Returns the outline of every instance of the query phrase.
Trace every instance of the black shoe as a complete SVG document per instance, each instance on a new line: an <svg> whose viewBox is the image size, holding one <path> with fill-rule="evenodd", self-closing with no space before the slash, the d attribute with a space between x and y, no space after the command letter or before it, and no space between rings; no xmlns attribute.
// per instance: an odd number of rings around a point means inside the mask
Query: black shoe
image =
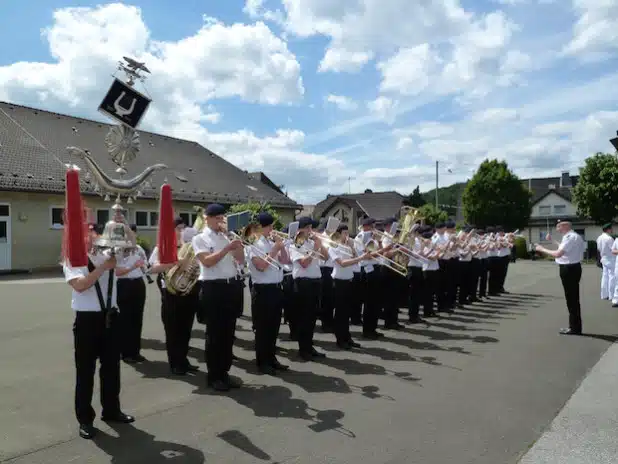
<svg viewBox="0 0 618 464"><path fill-rule="evenodd" d="M235 389L240 388L242 385L242 381L239 379L232 377L228 374L226 373L224 377L224 381L230 388Z"/></svg>
<svg viewBox="0 0 618 464"><path fill-rule="evenodd" d="M97 431L92 424L80 424L79 427L79 436L84 439L91 439L95 436Z"/></svg>
<svg viewBox="0 0 618 464"><path fill-rule="evenodd" d="M126 356L122 358L123 362L127 363L128 364L135 364L139 362L137 358L136 357L132 357Z"/></svg>
<svg viewBox="0 0 618 464"><path fill-rule="evenodd" d="M258 371L263 374L267 375L271 375L273 376L277 374L277 372L274 366L264 365L259 365L258 367Z"/></svg>
<svg viewBox="0 0 618 464"><path fill-rule="evenodd" d="M275 360L272 365L276 370L281 371L285 371L289 370L289 366L285 365L281 363L277 360Z"/></svg>
<svg viewBox="0 0 618 464"><path fill-rule="evenodd" d="M404 328L404 326L398 323L388 323L390 324L385 324L384 327L387 330L400 330Z"/></svg>
<svg viewBox="0 0 618 464"><path fill-rule="evenodd" d="M320 352L313 348L311 354L313 358L325 358L326 356L325 354Z"/></svg>
<svg viewBox="0 0 618 464"><path fill-rule="evenodd" d="M135 417L126 414L121 412L118 412L118 413L110 415L103 415L101 419L105 422L121 423L126 424L131 423L135 421Z"/></svg>
<svg viewBox="0 0 618 464"><path fill-rule="evenodd" d="M231 387L228 383L223 381L224 380L215 380L217 381L210 382L209 380L208 385L209 386L215 390L218 391L222 392L229 391Z"/></svg>
<svg viewBox="0 0 618 464"><path fill-rule="evenodd" d="M433 311L426 311L428 312L424 312L423 317L426 318L432 318L437 317L437 314Z"/></svg>
<svg viewBox="0 0 618 464"><path fill-rule="evenodd" d="M240 358L233 354L232 355L232 360L234 361L238 361Z"/></svg>
<svg viewBox="0 0 618 464"><path fill-rule="evenodd" d="M173 375L180 376L184 376L187 374L188 370L187 368L173 367L175 368L171 368L171 374Z"/></svg>
<svg viewBox="0 0 618 464"><path fill-rule="evenodd" d="M570 328L568 329L560 329L559 333L563 335L582 335L581 329L580 331L577 331Z"/></svg>
<svg viewBox="0 0 618 464"><path fill-rule="evenodd" d="M301 360L306 361L312 361L313 359L313 357L311 353L308 353L299 351L298 355Z"/></svg>
<svg viewBox="0 0 618 464"><path fill-rule="evenodd" d="M350 350L351 348L351 346L349 342L338 342L336 343L339 348L343 350Z"/></svg>
<svg viewBox="0 0 618 464"><path fill-rule="evenodd" d="M189 372L197 372L199 371L199 367L191 364L189 363L188 362L185 366L186 371Z"/></svg>
<svg viewBox="0 0 618 464"><path fill-rule="evenodd" d="M369 340L376 340L380 338L377 332L375 333L363 333L363 338Z"/></svg>
<svg viewBox="0 0 618 464"><path fill-rule="evenodd" d="M361 344L358 343L354 341L350 340L348 343L349 346L353 348L361 348Z"/></svg>

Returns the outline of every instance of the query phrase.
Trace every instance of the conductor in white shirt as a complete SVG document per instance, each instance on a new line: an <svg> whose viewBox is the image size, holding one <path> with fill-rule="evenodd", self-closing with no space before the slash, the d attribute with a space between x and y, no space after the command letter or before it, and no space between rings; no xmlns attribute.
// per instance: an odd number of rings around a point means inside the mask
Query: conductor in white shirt
<svg viewBox="0 0 618 464"><path fill-rule="evenodd" d="M569 329L560 329L560 333L566 335L582 335L582 329L581 311L580 300L580 291L579 287L582 273L581 263L585 249L585 243L580 235L573 231L571 223L567 221L559 221L556 227L557 231L563 235L562 240L557 250L550 250L540 245L535 246L536 251L555 258L555 260L559 267L560 276L563 287L569 315Z"/></svg>
<svg viewBox="0 0 618 464"><path fill-rule="evenodd" d="M225 233L225 208L218 204L210 204L206 209L206 225L203 232L193 238L192 245L200 266L199 282L200 286L200 304L204 313L208 332L206 343L206 361L208 372L208 385L218 391L227 391L231 388L238 388L242 385L238 380L229 376L233 358L233 347L238 308L237 303L237 268L235 262L244 264L245 260L243 243L239 240L229 240Z"/></svg>
<svg viewBox="0 0 618 464"><path fill-rule="evenodd" d="M612 223L608 223L602 226L603 233L597 238L597 249L602 267L601 290L601 298L608 300L613 297L615 285L615 277L614 272L616 259L612 251L614 243L614 239L611 234L612 232Z"/></svg>

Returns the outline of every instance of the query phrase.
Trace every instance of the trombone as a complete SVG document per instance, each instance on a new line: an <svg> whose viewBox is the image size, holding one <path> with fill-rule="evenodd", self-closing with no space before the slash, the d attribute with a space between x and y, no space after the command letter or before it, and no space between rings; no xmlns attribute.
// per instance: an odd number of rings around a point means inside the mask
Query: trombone
<svg viewBox="0 0 618 464"><path fill-rule="evenodd" d="M295 237L293 242L297 249L301 249L305 244L308 239L304 231L299 231ZM314 250L305 249L301 251L315 259L323 260L324 258L322 255Z"/></svg>
<svg viewBox="0 0 618 464"><path fill-rule="evenodd" d="M406 268L392 259L385 256L379 253L379 245L375 239L370 239L367 244L364 244L364 248L365 252L373 253L377 252L380 258L384 260L383 265L397 273L405 277L407 276Z"/></svg>
<svg viewBox="0 0 618 464"><path fill-rule="evenodd" d="M254 224L249 224L242 230L242 236L233 231L227 231L227 238L230 240L240 240L244 247L249 249L257 254L262 259L266 261L270 266L277 270L282 268L280 264L268 254L256 247L253 243L255 240L256 231L254 230L258 226Z"/></svg>

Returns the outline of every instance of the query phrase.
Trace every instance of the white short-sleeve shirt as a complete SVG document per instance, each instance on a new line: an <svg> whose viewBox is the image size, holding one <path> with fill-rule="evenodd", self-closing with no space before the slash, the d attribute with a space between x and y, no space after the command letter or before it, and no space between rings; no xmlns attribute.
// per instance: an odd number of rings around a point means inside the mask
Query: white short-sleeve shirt
<svg viewBox="0 0 618 464"><path fill-rule="evenodd" d="M572 230L569 230L563 237L558 249L564 251L564 254L560 257L555 259L556 264L575 264L581 262L585 251L586 245L581 236Z"/></svg>
<svg viewBox="0 0 618 464"><path fill-rule="evenodd" d="M211 254L222 250L230 243L226 236L220 232L216 232L208 227L205 227L203 232L193 237L192 244L196 257L200 254ZM237 270L233 256L229 252L214 266L208 268L199 261L200 270L199 281L203 281L233 278L237 276Z"/></svg>
<svg viewBox="0 0 618 464"><path fill-rule="evenodd" d="M282 282L283 278L283 274L282 265L276 268L274 264L270 264L262 271L258 270L253 263L253 258L263 258L264 255L270 253L274 247L274 243L269 240L266 237L262 236L254 242L253 247L249 247L247 255L248 267L251 277L253 283L258 284L277 284ZM273 260L269 260L271 263Z"/></svg>
<svg viewBox="0 0 618 464"><path fill-rule="evenodd" d="M80 293L74 290L72 292L71 308L75 311L92 312L101 312L101 306L98 298L95 285ZM62 265L66 283L78 278L85 277L89 274L88 266L73 267L67 262ZM107 297L109 277L109 271L105 270L98 280L102 293L103 299L103 303L107 305ZM114 272L112 290L111 303L112 307L117 307L117 278ZM95 267L101 265L108 257L99 253L95 255L89 255L89 257Z"/></svg>
<svg viewBox="0 0 618 464"><path fill-rule="evenodd" d="M329 256L333 263L333 270L331 275L333 279L338 280L352 280L354 276L353 266L342 267L337 261L338 260L346 261L345 260L351 259L348 253L340 246L336 248L331 248L328 250Z"/></svg>
<svg viewBox="0 0 618 464"><path fill-rule="evenodd" d="M435 271L439 270L439 262L436 258L436 260L432 260L428 259L427 262L423 262L423 270L426 271ZM424 249L424 253L422 253L426 256L430 256L432 253L435 254L435 251L433 251L432 247L425 247Z"/></svg>
<svg viewBox="0 0 618 464"><path fill-rule="evenodd" d="M601 258L601 260L605 265L615 262L615 255L612 254L612 250L615 245L615 241L610 235L604 232L597 238L597 248Z"/></svg>
<svg viewBox="0 0 618 464"><path fill-rule="evenodd" d="M132 254L123 260L121 268L130 268L136 264L140 260L147 261L146 253L140 245L137 245L137 250ZM143 278L144 274L141 268L137 268L122 276L119 276L118 279L132 279Z"/></svg>
<svg viewBox="0 0 618 464"><path fill-rule="evenodd" d="M292 270L292 275L294 279L303 278L320 279L322 276L318 258L314 257L306 268L303 268L300 263L300 260L306 257L308 252L315 250L315 242L308 238L301 247L296 247L295 245L291 245L289 250L290 258L292 262L293 269Z"/></svg>

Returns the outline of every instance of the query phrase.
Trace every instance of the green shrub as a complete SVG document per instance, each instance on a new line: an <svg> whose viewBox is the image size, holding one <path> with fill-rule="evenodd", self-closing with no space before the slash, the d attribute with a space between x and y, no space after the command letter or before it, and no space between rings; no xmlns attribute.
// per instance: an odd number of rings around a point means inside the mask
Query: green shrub
<svg viewBox="0 0 618 464"><path fill-rule="evenodd" d="M526 239L523 237L515 237L514 245L515 247L515 251L517 259L527 259L530 257L528 252Z"/></svg>
<svg viewBox="0 0 618 464"><path fill-rule="evenodd" d="M146 252L147 256L150 256L150 253L152 249L152 246L149 239L146 237L137 235L136 240L137 244L141 246L144 250Z"/></svg>

